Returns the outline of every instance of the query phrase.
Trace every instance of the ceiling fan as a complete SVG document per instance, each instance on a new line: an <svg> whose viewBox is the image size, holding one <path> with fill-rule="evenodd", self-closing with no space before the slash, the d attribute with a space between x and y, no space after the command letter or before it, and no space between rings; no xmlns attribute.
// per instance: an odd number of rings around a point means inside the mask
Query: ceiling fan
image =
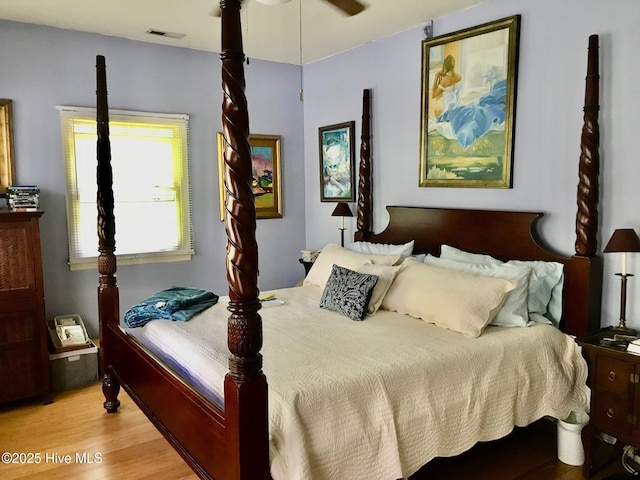
<svg viewBox="0 0 640 480"><path fill-rule="evenodd" d="M357 0L322 0L334 6L348 16L353 16L363 11L367 6ZM282 5L290 2L292 0L256 0L256 1L265 5ZM213 16L220 17L221 13L220 8L216 7L212 14Z"/></svg>

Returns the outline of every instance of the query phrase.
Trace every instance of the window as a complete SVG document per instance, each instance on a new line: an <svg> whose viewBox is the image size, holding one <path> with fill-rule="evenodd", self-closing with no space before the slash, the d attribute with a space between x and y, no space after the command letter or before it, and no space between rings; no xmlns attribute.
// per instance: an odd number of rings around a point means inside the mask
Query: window
<svg viewBox="0 0 640 480"><path fill-rule="evenodd" d="M116 230L116 253L119 264L147 263L189 260L193 252L188 171L188 116L109 110L109 120ZM66 199L69 252L69 265L72 270L96 268L98 252L97 224L96 145L96 109L59 106L66 177Z"/></svg>

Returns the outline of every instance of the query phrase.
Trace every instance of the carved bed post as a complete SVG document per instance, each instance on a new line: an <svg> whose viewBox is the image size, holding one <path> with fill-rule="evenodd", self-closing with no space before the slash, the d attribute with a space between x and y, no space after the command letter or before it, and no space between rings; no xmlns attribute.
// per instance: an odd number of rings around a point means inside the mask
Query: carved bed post
<svg viewBox="0 0 640 480"><path fill-rule="evenodd" d="M576 217L576 239L575 250L578 255L591 256L596 255L597 243L598 215L597 207L599 196L599 128L598 120L599 104L599 56L598 35L590 35L589 40L588 61L586 81L584 113L584 124L582 129L581 152L579 168L578 202L578 213Z"/></svg>
<svg viewBox="0 0 640 480"><path fill-rule="evenodd" d="M104 408L110 413L116 412L120 403L117 398L120 386L109 370L109 354L112 350L105 330L111 326L117 327L119 323L119 294L116 281L115 234L114 201L112 186L111 154L109 136L109 119L107 93L105 58L100 55L96 57L97 83L97 207L98 211L97 226L99 245L98 269L99 275L98 297L99 323L101 348L99 349L101 364L104 370L103 381L103 393L105 397Z"/></svg>
<svg viewBox="0 0 640 480"><path fill-rule="evenodd" d="M222 110L222 128L224 136L225 188L225 224L227 235L227 277L229 285L229 308L231 315L228 320L228 346L231 353L229 364L230 369L225 379L225 415L231 470L229 478L248 480L269 479L268 412L267 383L262 370L262 326L259 311L261 305L258 299L258 251L255 237L256 217L252 186L252 169L249 139L249 120L245 93L244 62L240 16L241 1L237 0L222 0L220 4L222 23L222 51L221 55L223 99Z"/></svg>
<svg viewBox="0 0 640 480"><path fill-rule="evenodd" d="M599 126L598 122L599 102L599 56L598 35L591 35L589 39L587 72L585 89L584 120L581 136L581 151L579 165L579 179L577 193L575 257L580 260L575 262L577 273L573 276L583 282L573 291L580 291L580 299L573 304L570 310L565 309L563 319L566 331L579 335L583 335L600 327L602 276L602 260L597 254L599 181Z"/></svg>
<svg viewBox="0 0 640 480"><path fill-rule="evenodd" d="M372 208L371 187L371 159L370 136L370 89L363 89L363 96L362 125L359 174L357 213L357 228L354 237L354 241L363 241L367 239L372 230L371 225Z"/></svg>

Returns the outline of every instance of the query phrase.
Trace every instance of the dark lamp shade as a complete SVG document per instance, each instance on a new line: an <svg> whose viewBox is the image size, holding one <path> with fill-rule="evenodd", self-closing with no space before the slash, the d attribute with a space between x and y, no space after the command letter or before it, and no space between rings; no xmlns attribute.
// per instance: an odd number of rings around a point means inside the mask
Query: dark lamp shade
<svg viewBox="0 0 640 480"><path fill-rule="evenodd" d="M348 204L344 202L339 202L331 215L333 216L352 217L353 215L350 208Z"/></svg>
<svg viewBox="0 0 640 480"><path fill-rule="evenodd" d="M604 250L604 253L623 252L640 252L640 239L634 229L616 229Z"/></svg>

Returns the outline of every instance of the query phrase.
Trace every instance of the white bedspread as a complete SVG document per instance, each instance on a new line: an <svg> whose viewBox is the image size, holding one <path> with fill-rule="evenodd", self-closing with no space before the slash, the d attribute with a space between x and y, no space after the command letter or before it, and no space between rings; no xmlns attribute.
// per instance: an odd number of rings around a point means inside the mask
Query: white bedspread
<svg viewBox="0 0 640 480"><path fill-rule="evenodd" d="M458 455L478 442L504 437L515 425L524 426L544 416L565 419L573 409L588 410L589 391L586 385L587 368L575 341L552 326L539 324L525 328L489 327L480 337L473 340L404 315L382 310L361 322L318 308L321 289L308 286L276 291L284 306L262 308L264 343L262 351L269 390L271 469L274 480L334 480L342 478L392 480L408 477L434 457ZM205 394L211 398L222 392L227 365L226 329L227 297L221 297L217 305L187 323L154 320L142 328L126 330L146 345L151 339L168 344L159 348L173 350L184 365L191 362L200 373L192 373L193 383L206 382Z"/></svg>

